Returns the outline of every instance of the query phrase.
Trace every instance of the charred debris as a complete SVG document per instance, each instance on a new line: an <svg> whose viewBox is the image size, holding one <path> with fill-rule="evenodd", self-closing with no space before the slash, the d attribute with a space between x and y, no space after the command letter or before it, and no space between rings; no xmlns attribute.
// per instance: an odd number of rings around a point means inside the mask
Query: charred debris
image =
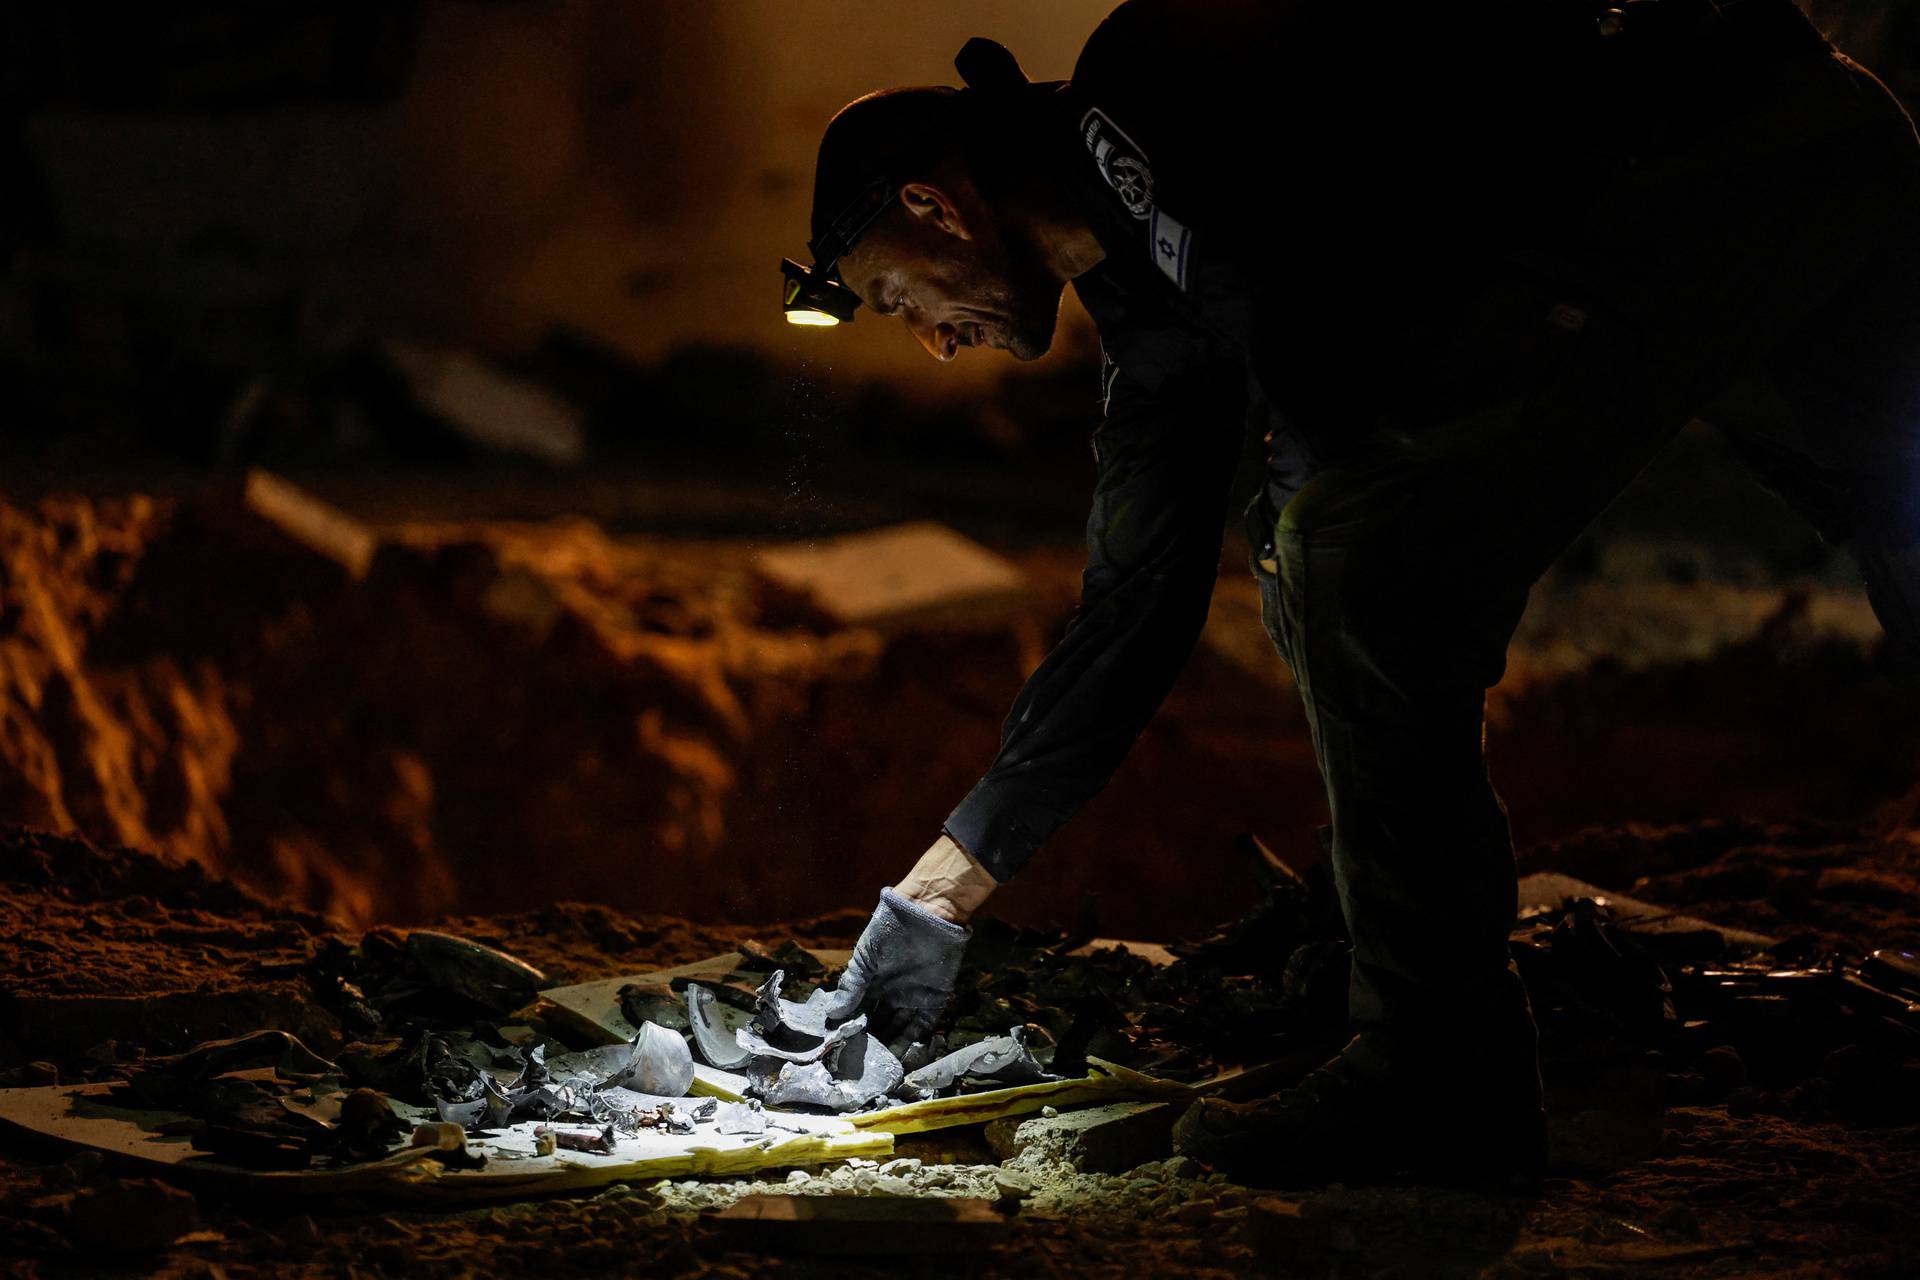
<svg viewBox="0 0 1920 1280"><path fill-rule="evenodd" d="M264 1032L130 1065L118 1093L122 1103L189 1115L176 1128L224 1162L259 1168L331 1168L380 1157L411 1141L452 1166L476 1161L459 1137L535 1121L536 1150L609 1151L623 1134L754 1134L770 1144L808 1115L847 1115L913 1101L1085 1073L1089 1056L1187 1083L1265 1063L1279 1079L1337 1049L1343 1034L1347 960L1329 883L1256 858L1264 897L1253 913L1160 963L1118 947L1090 946L1091 935L981 925L950 1013L932 1042L894 1049L868 1032L864 1016L830 1025L821 1000L836 976L799 945L742 949L732 970L712 979L632 982L620 991L621 1011L639 1033L623 1044L578 1046L539 1015L540 971L482 944L440 933L372 930L355 945L330 939L308 964L315 992L347 1030L347 1043L325 1056L284 1032ZM1550 1108L1557 1115L1639 1113L1657 1126L1662 1106L1725 1101L1735 1110L1827 1114L1888 1124L1920 1120L1920 960L1901 951L1822 955L1790 942L1744 955L1714 928L1673 931L1621 919L1605 901L1587 897L1534 906L1523 914L1513 944L1540 1023ZM744 1081L744 1102L690 1096L697 1063ZM1577 1161L1594 1154L1562 1140L1557 1157Z"/></svg>

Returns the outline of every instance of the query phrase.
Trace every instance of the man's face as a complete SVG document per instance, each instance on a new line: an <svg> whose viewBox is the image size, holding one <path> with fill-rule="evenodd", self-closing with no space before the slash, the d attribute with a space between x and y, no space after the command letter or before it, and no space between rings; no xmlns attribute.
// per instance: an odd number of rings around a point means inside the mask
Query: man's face
<svg viewBox="0 0 1920 1280"><path fill-rule="evenodd" d="M952 360L963 346L1003 349L1022 360L1035 360L1049 351L1055 330L1063 285L1046 271L1038 253L1023 245L1017 226L1004 234L971 191L958 203L926 184L908 184L901 193L903 211L894 211L838 265L843 282L877 315L900 317L927 352L942 361Z"/></svg>

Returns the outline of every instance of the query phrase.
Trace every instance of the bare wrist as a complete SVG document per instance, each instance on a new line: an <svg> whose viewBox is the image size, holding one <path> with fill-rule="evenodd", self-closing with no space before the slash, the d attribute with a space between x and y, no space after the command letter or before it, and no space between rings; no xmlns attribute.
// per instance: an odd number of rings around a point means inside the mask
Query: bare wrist
<svg viewBox="0 0 1920 1280"><path fill-rule="evenodd" d="M997 881L951 837L943 833L895 887L895 891L931 913L956 924L965 924L997 887Z"/></svg>

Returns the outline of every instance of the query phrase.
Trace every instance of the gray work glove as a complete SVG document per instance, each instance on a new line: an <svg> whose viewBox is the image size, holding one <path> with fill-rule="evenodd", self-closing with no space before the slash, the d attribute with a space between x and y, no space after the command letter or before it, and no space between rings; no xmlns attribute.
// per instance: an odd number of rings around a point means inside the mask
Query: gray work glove
<svg viewBox="0 0 1920 1280"><path fill-rule="evenodd" d="M887 887L873 916L856 945L848 965L825 1009L829 1021L851 1018L864 1004L871 1009L869 1029L898 1053L914 1043L925 1041L952 995L964 949L972 931L936 915Z"/></svg>

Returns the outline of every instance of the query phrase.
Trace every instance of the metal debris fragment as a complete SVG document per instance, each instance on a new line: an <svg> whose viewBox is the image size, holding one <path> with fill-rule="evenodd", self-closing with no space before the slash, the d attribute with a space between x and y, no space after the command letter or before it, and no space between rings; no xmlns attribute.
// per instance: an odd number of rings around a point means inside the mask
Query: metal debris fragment
<svg viewBox="0 0 1920 1280"><path fill-rule="evenodd" d="M954 1087L965 1077L986 1077L1010 1083L1025 1083L1049 1078L1028 1049L1025 1028L1015 1028L1004 1036L992 1037L948 1054L906 1075L898 1092L913 1099L931 1098Z"/></svg>
<svg viewBox="0 0 1920 1280"><path fill-rule="evenodd" d="M799 1063L774 1059L756 1059L751 1065L749 1089L770 1105L781 1106L803 1105L837 1109L840 1096L832 1075L821 1062Z"/></svg>
<svg viewBox="0 0 1920 1280"><path fill-rule="evenodd" d="M496 1014L510 1013L530 1000L546 983L545 975L538 969L510 955L465 938L429 930L417 930L407 934L405 946L408 957L417 964L431 985L461 996Z"/></svg>
<svg viewBox="0 0 1920 1280"><path fill-rule="evenodd" d="M840 1049L832 1065L840 1092L847 1102L838 1110L851 1110L865 1107L888 1095L902 1084L905 1073L903 1065L884 1043L870 1034L863 1034L847 1041Z"/></svg>
<svg viewBox="0 0 1920 1280"><path fill-rule="evenodd" d="M859 1015L837 1026L829 1026L824 1007L831 993L817 988L804 1003L782 999L785 972L776 968L757 991L755 1019L735 1033L735 1045L744 1054L749 1094L770 1105L813 1107L843 1113L873 1106L890 1096L917 1101L958 1087L963 1077L981 1076L1012 1081L1036 1081L1050 1078L1027 1048L1024 1027L925 1065L913 1075L888 1047L867 1033L867 1018ZM688 990L697 1036L702 1002ZM931 1050L918 1044L913 1049L922 1061Z"/></svg>
<svg viewBox="0 0 1920 1280"><path fill-rule="evenodd" d="M686 1041L679 1035L649 1022L641 1027L632 1041L559 1056L546 1063L547 1071L555 1081L592 1089L623 1087L660 1096L684 1096L693 1079L693 1062Z"/></svg>
<svg viewBox="0 0 1920 1280"><path fill-rule="evenodd" d="M793 1063L811 1063L820 1061L842 1045L866 1032L866 1020L863 1014L815 1039L789 1031L780 1037L795 1047L784 1047L772 1041L753 1024L736 1031L736 1043L753 1058L771 1058Z"/></svg>
<svg viewBox="0 0 1920 1280"><path fill-rule="evenodd" d="M761 1135L767 1131L768 1121L761 1102L755 1098L742 1101L722 1104L719 1108L715 1120L715 1127L718 1133L733 1135Z"/></svg>
<svg viewBox="0 0 1920 1280"><path fill-rule="evenodd" d="M713 992L705 986L689 982L684 993L688 1018L694 1042L704 1060L710 1065L723 1070L736 1070L747 1065L752 1051L738 1043L734 1035L728 1033L722 1021Z"/></svg>
<svg viewBox="0 0 1920 1280"><path fill-rule="evenodd" d="M805 1002L788 1001L781 997L786 973L785 969L775 969L758 990L756 1002L757 1013L756 1024L763 1034L776 1039L788 1034L818 1039L828 1035L826 1008L831 993L824 989L816 989Z"/></svg>

